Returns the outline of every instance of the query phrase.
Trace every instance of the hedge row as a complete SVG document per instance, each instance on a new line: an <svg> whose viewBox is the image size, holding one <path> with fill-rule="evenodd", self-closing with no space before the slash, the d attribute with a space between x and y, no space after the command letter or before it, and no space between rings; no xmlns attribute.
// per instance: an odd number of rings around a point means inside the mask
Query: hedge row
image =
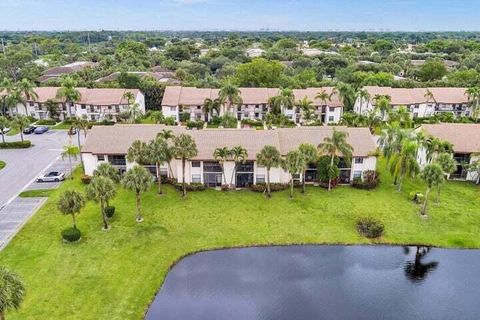
<svg viewBox="0 0 480 320"><path fill-rule="evenodd" d="M5 142L0 143L0 149L17 149L28 148L32 146L31 141L27 140L23 141Z"/></svg>

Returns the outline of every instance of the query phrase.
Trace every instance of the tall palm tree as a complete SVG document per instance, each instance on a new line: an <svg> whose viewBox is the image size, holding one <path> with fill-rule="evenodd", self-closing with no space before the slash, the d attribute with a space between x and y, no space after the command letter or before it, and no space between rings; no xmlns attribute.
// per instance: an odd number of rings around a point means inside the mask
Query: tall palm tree
<svg viewBox="0 0 480 320"><path fill-rule="evenodd" d="M103 221L103 229L106 230L109 228L106 216L105 210L105 206L108 201L115 197L116 193L114 182L110 179L106 177L101 176L97 176L92 179L86 190L87 192L87 197L92 200L96 201L100 203L101 212Z"/></svg>
<svg viewBox="0 0 480 320"><path fill-rule="evenodd" d="M444 182L444 173L440 165L436 163L426 165L421 175L422 180L427 184L427 189L426 189L424 202L421 211L421 215L425 215L427 210L428 197L431 190L434 186L438 186Z"/></svg>
<svg viewBox="0 0 480 320"><path fill-rule="evenodd" d="M0 98L2 102L2 114L5 116L7 113L7 109L9 106L8 101L7 101L14 87L13 84L10 79L6 78L2 78L4 79L0 82L0 94L1 92Z"/></svg>
<svg viewBox="0 0 480 320"><path fill-rule="evenodd" d="M227 113L233 113L230 108L234 105L240 105L244 102L243 101L241 97L241 92L239 88L235 85L231 79L227 79L223 84L220 89L219 91L219 95L218 99L221 104L226 104L226 107Z"/></svg>
<svg viewBox="0 0 480 320"><path fill-rule="evenodd" d="M149 150L148 145L144 142L139 140L135 140L129 148L127 152L127 156L126 157L127 161L141 165L145 165L150 164L149 154Z"/></svg>
<svg viewBox="0 0 480 320"><path fill-rule="evenodd" d="M313 102L306 97L304 97L304 98L298 101L297 101L296 105L301 111L303 119L308 123L311 119L313 114L314 107Z"/></svg>
<svg viewBox="0 0 480 320"><path fill-rule="evenodd" d="M350 162L351 158L352 158L353 148L347 141L348 133L343 131L338 131L333 127L333 132L331 137L325 137L324 142L318 145L320 152L330 157L331 159L330 167L334 166L335 157L341 155L346 162ZM332 179L329 178L328 190L331 190Z"/></svg>
<svg viewBox="0 0 480 320"><path fill-rule="evenodd" d="M281 112L285 109L291 109L295 106L295 101L294 97L293 90L287 88L281 89L280 94L269 99L269 103L271 110L272 113L277 115L283 113Z"/></svg>
<svg viewBox="0 0 480 320"><path fill-rule="evenodd" d="M77 230L76 219L76 215L79 214L82 209L85 205L85 199L83 195L79 192L75 190L68 190L61 194L59 201L57 203L57 209L65 215L71 215L73 222L73 228Z"/></svg>
<svg viewBox="0 0 480 320"><path fill-rule="evenodd" d="M380 95L382 96L376 96L375 101L375 109L381 113L382 120L385 120L386 115L390 112L391 108L391 101L390 103L391 98L389 96L385 95Z"/></svg>
<svg viewBox="0 0 480 320"><path fill-rule="evenodd" d="M5 316L8 311L18 310L23 302L26 290L23 282L17 274L9 270L2 266L0 266L0 319L5 320Z"/></svg>
<svg viewBox="0 0 480 320"><path fill-rule="evenodd" d="M407 140L402 143L401 149L393 155L391 164L390 171L392 175L399 178L397 188L398 191L401 191L402 184L405 177L411 177L415 176L419 172L419 168L416 157L417 144L412 141Z"/></svg>
<svg viewBox="0 0 480 320"><path fill-rule="evenodd" d="M24 141L23 130L30 125L30 121L27 116L19 114L18 113L11 122L11 126L19 131L22 143Z"/></svg>
<svg viewBox="0 0 480 320"><path fill-rule="evenodd" d="M142 222L143 218L141 214L141 193L149 190L153 182L152 176L148 170L141 166L137 165L127 171L125 175L122 180L122 186L126 189L134 191L136 196L136 209L137 213L136 218L136 222Z"/></svg>
<svg viewBox="0 0 480 320"><path fill-rule="evenodd" d="M4 138L6 128L8 128L10 121L4 116L0 116L0 134L2 137L2 142L5 143L5 136Z"/></svg>
<svg viewBox="0 0 480 320"><path fill-rule="evenodd" d="M162 194L162 190L161 186L162 182L161 173L161 165L171 159L171 155L167 141L161 137L157 136L155 139L150 142L148 146L149 152L149 158L151 163L155 163L158 187L158 194Z"/></svg>
<svg viewBox="0 0 480 320"><path fill-rule="evenodd" d="M133 103L131 104L130 104L126 112L126 113L128 116L127 122L131 124L137 123L137 121L141 118L142 114L141 110L140 109L140 105L137 103Z"/></svg>
<svg viewBox="0 0 480 320"><path fill-rule="evenodd" d="M32 83L27 79L23 79L15 85L20 92L22 96L22 102L25 109L25 114L28 115L28 113L27 102L34 101L38 100L38 95L35 90L35 85Z"/></svg>
<svg viewBox="0 0 480 320"><path fill-rule="evenodd" d="M81 150L80 132L83 131L86 139L86 135L88 128L89 124L87 120L83 118L77 117L75 117L70 127L69 132L73 132L74 128L76 130L77 140L78 149ZM81 162L83 165L83 160L81 157Z"/></svg>
<svg viewBox="0 0 480 320"><path fill-rule="evenodd" d="M306 171L308 167L309 164L316 163L318 158L318 152L317 148L313 145L309 143L304 143L299 146L299 152L301 153L305 160L305 165L304 170L300 173L302 173L302 193L305 193L305 183Z"/></svg>
<svg viewBox="0 0 480 320"><path fill-rule="evenodd" d="M234 146L230 151L230 155L232 159L234 162L234 168L232 172L231 180L230 181L230 185L234 186L234 179L237 167L240 163L244 163L248 156L248 152L247 151L244 147L240 146Z"/></svg>
<svg viewBox="0 0 480 320"><path fill-rule="evenodd" d="M181 134L175 137L173 141L174 142L173 149L173 153L176 158L180 158L182 162L182 197L186 197L187 193L186 194L185 173L185 169L186 161L191 159L195 157L198 153L195 141L190 135L186 134Z"/></svg>
<svg viewBox="0 0 480 320"><path fill-rule="evenodd" d="M220 110L221 104L218 99L212 99L208 98L204 100L203 109L205 122L209 122L209 121L213 115L213 111L215 111L218 116L220 114Z"/></svg>
<svg viewBox="0 0 480 320"><path fill-rule="evenodd" d="M15 86L14 86L10 92L10 94L6 97L6 101L7 105L10 108L15 107L16 115L19 115L18 106L20 104L25 104L25 101L23 96L20 90Z"/></svg>
<svg viewBox="0 0 480 320"><path fill-rule="evenodd" d="M343 82L339 82L335 87L335 91L332 91L331 98L334 94L338 93L339 99L342 103L346 111L353 111L355 102L356 94L355 90L352 85Z"/></svg>
<svg viewBox="0 0 480 320"><path fill-rule="evenodd" d="M261 150L256 156L257 162L260 165L265 167L267 171L267 197L269 198L271 197L270 174L270 170L274 167L278 167L281 163L281 156L279 151L275 147L270 145L265 145Z"/></svg>
<svg viewBox="0 0 480 320"><path fill-rule="evenodd" d="M358 100L359 100L360 106L359 114L363 114L363 103L366 102L368 103L370 101L371 97L369 93L366 89L362 88L361 88L357 90L355 94L355 99Z"/></svg>
<svg viewBox="0 0 480 320"><path fill-rule="evenodd" d="M479 115L480 109L480 87L476 86L475 87L471 87L467 89L465 93L468 97L469 103L471 107L472 111L472 118L477 119Z"/></svg>
<svg viewBox="0 0 480 320"><path fill-rule="evenodd" d="M80 152L79 148L71 144L67 144L69 145L65 145L63 149L63 152L61 153L62 159L68 158L69 162L70 172L70 178L73 179L73 170L72 159L78 159Z"/></svg>
<svg viewBox="0 0 480 320"><path fill-rule="evenodd" d="M75 103L80 101L82 97L81 96L81 92L76 89L77 83L75 80L69 77L67 77L62 80L61 86L57 91L56 95L56 99L60 100L61 101L66 105L70 106L70 107L74 106ZM71 112L68 113L71 115Z"/></svg>
<svg viewBox="0 0 480 320"><path fill-rule="evenodd" d="M299 174L305 169L307 164L303 155L300 151L296 150L287 153L286 158L282 162L282 168L290 174L290 193L289 195L291 199L293 197L294 177L295 174Z"/></svg>
<svg viewBox="0 0 480 320"><path fill-rule="evenodd" d="M222 174L225 186L227 184L226 180L225 167L225 162L228 161L231 155L230 150L226 147L220 147L215 149L213 155L214 159L218 161L221 166L222 170Z"/></svg>
<svg viewBox="0 0 480 320"><path fill-rule="evenodd" d="M327 105L327 102L331 101L331 94L328 94L325 89L321 88L320 88L319 92L316 94L315 99L317 99L321 101L323 105Z"/></svg>
<svg viewBox="0 0 480 320"><path fill-rule="evenodd" d="M131 91L127 91L123 94L123 98L126 99L128 104L130 105L134 103L135 99L135 95Z"/></svg>
<svg viewBox="0 0 480 320"><path fill-rule="evenodd" d="M445 179L447 179L451 173L455 172L457 168L457 164L455 160L452 156L451 154L445 152L443 153L442 153L437 157L436 162L442 169L444 173ZM440 184L437 185L437 190L436 203L438 204L440 201Z"/></svg>
<svg viewBox="0 0 480 320"><path fill-rule="evenodd" d="M172 178L174 177L172 168L171 163L172 160L174 155L173 154L173 148L170 146L169 141L173 141L173 139L175 136L172 130L163 129L162 131L157 134L157 137L163 138L167 143L168 147L166 155L166 160L170 174L171 179Z"/></svg>
<svg viewBox="0 0 480 320"><path fill-rule="evenodd" d="M429 162L435 161L436 157L440 154L445 152L448 153L452 153L453 148L452 144L446 141L444 141L435 137L428 137L425 142L426 154L426 158L428 163Z"/></svg>
<svg viewBox="0 0 480 320"><path fill-rule="evenodd" d="M172 140L175 136L172 130L165 129L161 129L163 130L157 134L158 137L162 137L163 139L167 141Z"/></svg>

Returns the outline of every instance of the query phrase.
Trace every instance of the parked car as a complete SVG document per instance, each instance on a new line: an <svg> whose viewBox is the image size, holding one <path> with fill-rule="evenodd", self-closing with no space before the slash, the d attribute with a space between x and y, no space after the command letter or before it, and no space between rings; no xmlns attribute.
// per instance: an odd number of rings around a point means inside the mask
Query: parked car
<svg viewBox="0 0 480 320"><path fill-rule="evenodd" d="M34 133L34 132L36 128L35 126L29 126L25 128L24 127L23 133L26 134L30 134Z"/></svg>
<svg viewBox="0 0 480 320"><path fill-rule="evenodd" d="M77 129L75 127L71 127L68 131L69 136L70 135L74 135L77 134Z"/></svg>
<svg viewBox="0 0 480 320"><path fill-rule="evenodd" d="M37 179L37 182L56 182L61 181L65 179L65 174L61 172L53 171L40 175Z"/></svg>
<svg viewBox="0 0 480 320"><path fill-rule="evenodd" d="M48 131L49 129L49 128L45 126L43 126L35 128L34 133L37 134L42 134Z"/></svg>
<svg viewBox="0 0 480 320"><path fill-rule="evenodd" d="M3 131L4 135L5 134L9 132L10 132L11 129L9 128L4 128Z"/></svg>

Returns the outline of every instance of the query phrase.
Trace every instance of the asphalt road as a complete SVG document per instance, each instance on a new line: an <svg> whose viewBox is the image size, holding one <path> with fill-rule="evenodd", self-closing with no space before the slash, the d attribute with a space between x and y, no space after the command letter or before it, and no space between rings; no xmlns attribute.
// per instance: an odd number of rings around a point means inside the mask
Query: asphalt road
<svg viewBox="0 0 480 320"><path fill-rule="evenodd" d="M69 143L69 138L66 131L53 130L41 135L25 135L25 139L32 141L33 147L26 149L18 149L0 150L0 160L6 161L6 167L0 171L0 208L1 208L16 197L19 193L25 189L34 181L36 177L54 163L60 157L63 146ZM15 136L6 136L6 141L14 141L20 139L19 134ZM71 139L73 144L77 143L76 136Z"/></svg>

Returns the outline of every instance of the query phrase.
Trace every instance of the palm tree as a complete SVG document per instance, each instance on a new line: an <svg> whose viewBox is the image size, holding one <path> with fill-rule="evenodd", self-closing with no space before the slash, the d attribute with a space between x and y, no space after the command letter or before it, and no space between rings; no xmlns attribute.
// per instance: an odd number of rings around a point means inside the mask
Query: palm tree
<svg viewBox="0 0 480 320"><path fill-rule="evenodd" d="M288 152L284 161L282 161L282 168L290 174L290 198L294 197L293 196L294 178L293 176L300 173L306 169L307 164L303 155L300 151L297 150Z"/></svg>
<svg viewBox="0 0 480 320"><path fill-rule="evenodd" d="M14 87L12 82L7 78L3 78L3 79L0 83L0 92L2 92L2 94L0 97L2 101L2 114L5 116L7 112L7 108L9 107L8 98L10 95Z"/></svg>
<svg viewBox="0 0 480 320"><path fill-rule="evenodd" d="M81 93L76 89L77 83L75 80L67 76L67 77L62 80L61 87L57 90L56 97L57 99L61 101L66 105L73 106L75 103L80 101L82 97L81 98ZM68 113L71 114L71 108Z"/></svg>
<svg viewBox="0 0 480 320"><path fill-rule="evenodd" d="M390 112L389 115L389 123L398 122L401 128L407 129L412 127L413 126L413 122L410 113L405 106L399 106L398 110Z"/></svg>
<svg viewBox="0 0 480 320"><path fill-rule="evenodd" d="M239 88L235 85L231 79L227 79L223 84L219 91L219 95L218 99L221 104L226 104L226 107L227 113L231 113L230 110L233 105L240 105L244 102L243 101L241 97L241 92Z"/></svg>
<svg viewBox="0 0 480 320"><path fill-rule="evenodd" d="M9 107L15 107L16 112L16 115L19 115L18 106L19 104L23 104L26 102L25 101L21 92L18 88L14 86L11 90L9 95L6 98L6 102Z"/></svg>
<svg viewBox="0 0 480 320"><path fill-rule="evenodd" d="M17 114L11 122L11 126L19 131L22 143L24 141L23 130L30 125L30 121L27 116L19 114Z"/></svg>
<svg viewBox="0 0 480 320"><path fill-rule="evenodd" d="M455 160L452 156L451 154L444 152L439 155L436 160L436 163L441 167L445 177L447 179L451 173L455 172L457 168L457 164ZM438 204L440 201L440 184L438 184L437 187L437 192L436 203Z"/></svg>
<svg viewBox="0 0 480 320"><path fill-rule="evenodd" d="M436 157L440 154L444 152L448 153L452 153L453 148L452 144L446 141L443 141L437 138L433 137L430 137L425 140L426 156L427 162L435 161Z"/></svg>
<svg viewBox="0 0 480 320"><path fill-rule="evenodd" d="M77 230L76 221L76 214L79 214L85 204L85 199L83 195L79 192L74 190L67 190L61 195L59 200L57 203L57 207L59 211L66 215L68 214L72 216L73 224L73 228Z"/></svg>
<svg viewBox="0 0 480 320"><path fill-rule="evenodd" d="M126 99L128 104L130 105L134 103L135 99L135 95L131 91L127 91L123 94L123 98Z"/></svg>
<svg viewBox="0 0 480 320"><path fill-rule="evenodd" d="M107 162L103 162L97 166L93 173L93 177L103 176L104 177L108 178L114 182L114 183L118 183L120 181L120 177L119 170L109 163Z"/></svg>
<svg viewBox="0 0 480 320"><path fill-rule="evenodd" d="M270 171L272 167L278 167L281 163L281 156L279 151L275 147L270 145L265 145L261 150L256 156L257 162L260 165L265 167L267 171L267 197L269 198L271 197L270 176Z"/></svg>
<svg viewBox="0 0 480 320"><path fill-rule="evenodd" d="M22 96L22 102L24 106L25 110L25 114L28 115L28 113L27 102L31 101L35 101L38 99L38 95L34 89L35 86L27 79L25 78L16 84L16 87L21 94Z"/></svg>
<svg viewBox="0 0 480 320"><path fill-rule="evenodd" d="M327 93L325 89L321 88L320 89L320 90L315 97L315 99L317 99L321 101L322 103L322 105L327 105L327 102L331 101L331 99L332 95Z"/></svg>
<svg viewBox="0 0 480 320"><path fill-rule="evenodd" d="M416 157L417 144L412 141L407 140L402 143L401 149L393 155L392 161L390 169L392 176L399 177L398 185L397 190L401 191L402 184L405 177L413 177L418 173L419 169Z"/></svg>
<svg viewBox="0 0 480 320"><path fill-rule="evenodd" d="M471 107L472 111L472 117L477 120L480 110L480 87L476 86L475 87L471 87L467 89L465 93L468 97L469 103Z"/></svg>
<svg viewBox="0 0 480 320"><path fill-rule="evenodd" d="M428 196L433 186L438 186L444 182L444 173L440 165L436 163L426 165L421 175L422 180L427 184L427 189L425 193L425 198L422 207L421 211L421 215L425 215L427 210Z"/></svg>
<svg viewBox="0 0 480 320"><path fill-rule="evenodd" d="M379 111L380 111L382 120L385 120L385 116L390 112L391 108L390 97L385 95L380 95L382 96L376 96L375 101L375 109Z"/></svg>
<svg viewBox="0 0 480 320"><path fill-rule="evenodd" d="M171 162L173 158L173 152L172 148L168 143L169 141L173 140L175 136L172 130L163 129L162 131L157 134L157 137L163 138L167 143L168 147L168 149L166 155L166 160L170 174L171 178L173 178L174 177L171 165Z"/></svg>
<svg viewBox="0 0 480 320"><path fill-rule="evenodd" d="M122 184L124 188L134 191L136 196L136 207L137 213L136 218L136 222L142 222L143 218L141 214L141 192L145 192L149 190L153 182L152 176L148 170L141 166L135 165L132 169L128 170L122 180Z"/></svg>
<svg viewBox="0 0 480 320"><path fill-rule="evenodd" d="M61 153L62 159L68 158L69 162L70 170L70 178L73 179L73 170L72 159L77 159L80 153L80 152L79 148L71 144L64 146L62 154Z"/></svg>
<svg viewBox="0 0 480 320"><path fill-rule="evenodd" d="M137 103L132 103L134 104L130 104L126 112L126 113L128 116L127 122L131 124L137 123L137 121L142 115L142 113L140 109L140 105Z"/></svg>
<svg viewBox="0 0 480 320"><path fill-rule="evenodd" d="M149 158L151 163L155 163L158 187L158 194L162 194L162 190L161 185L162 181L161 174L161 165L171 159L171 153L168 144L166 140L162 138L157 136L155 139L150 142L148 146L149 152Z"/></svg>
<svg viewBox="0 0 480 320"><path fill-rule="evenodd" d="M363 114L363 103L366 102L368 103L370 101L371 97L369 93L366 89L362 88L361 88L356 92L355 97L356 100L359 100L360 106L359 114Z"/></svg>
<svg viewBox="0 0 480 320"><path fill-rule="evenodd" d="M179 134L181 135L174 137L173 153L176 157L181 159L182 163L182 197L186 197L185 170L186 161L191 159L195 157L198 153L195 141L190 135L186 134Z"/></svg>
<svg viewBox="0 0 480 320"><path fill-rule="evenodd" d="M70 129L71 131L74 127L77 131L77 141L79 149L81 148L80 137L80 131L83 131L84 135L85 139L86 138L88 129L89 127L89 123L87 119L80 117L75 117L72 122L72 124Z"/></svg>
<svg viewBox="0 0 480 320"><path fill-rule="evenodd" d="M210 99L208 98L204 100L203 109L205 122L209 121L213 115L213 111L215 111L218 116L220 113L220 108L221 104L218 99Z"/></svg>
<svg viewBox="0 0 480 320"><path fill-rule="evenodd" d="M302 173L302 193L305 193L305 183L306 171L308 167L309 164L316 163L318 158L318 152L317 148L313 145L309 143L304 143L299 146L299 152L301 153L305 160L305 165L304 170L300 173Z"/></svg>
<svg viewBox="0 0 480 320"><path fill-rule="evenodd" d="M424 97L427 101L428 102L432 101L436 103L434 104L437 104L437 102L434 95L429 88L426 88L426 93L425 91ZM424 112L424 117L426 116ZM425 111L426 113L426 108Z"/></svg>
<svg viewBox="0 0 480 320"><path fill-rule="evenodd" d="M17 310L19 309L23 301L25 294L25 286L23 282L17 274L9 270L2 266L0 266L0 320L5 320L5 316L8 311Z"/></svg>
<svg viewBox="0 0 480 320"><path fill-rule="evenodd" d="M145 165L150 164L149 154L149 150L148 145L144 142L139 140L135 140L129 148L127 152L127 156L126 157L127 161L141 165Z"/></svg>
<svg viewBox="0 0 480 320"><path fill-rule="evenodd" d="M10 122L9 121L6 117L2 116L0 116L0 134L2 137L2 142L5 143L5 136L4 138L6 128L8 128Z"/></svg>
<svg viewBox="0 0 480 320"><path fill-rule="evenodd" d="M237 167L238 164L243 163L244 163L248 156L247 150L244 147L240 146L234 146L230 151L230 155L232 159L234 162L234 167L232 173L230 184L230 185L234 186L234 179Z"/></svg>
<svg viewBox="0 0 480 320"><path fill-rule="evenodd" d="M355 102L356 93L354 88L350 84L342 82L339 82L335 87L335 91L332 91L331 96L338 92L338 96L344 107L346 111L353 111Z"/></svg>
<svg viewBox="0 0 480 320"><path fill-rule="evenodd" d="M274 114L281 114L284 109L291 109L293 108L295 104L295 100L293 92L293 90L286 88L285 89L281 89L280 94L269 99L269 103L271 107L271 112Z"/></svg>
<svg viewBox="0 0 480 320"><path fill-rule="evenodd" d="M110 179L102 176L97 176L92 179L86 190L88 198L95 201L100 202L100 205L103 222L103 229L106 230L109 228L105 212L105 204L114 197L115 197L116 193L114 182Z"/></svg>
<svg viewBox="0 0 480 320"><path fill-rule="evenodd" d="M311 120L313 113L314 108L313 103L313 102L306 97L304 97L304 98L298 101L296 105L301 111L302 112L302 116L307 123Z"/></svg>
<svg viewBox="0 0 480 320"><path fill-rule="evenodd" d="M334 165L335 156L342 155L344 161L349 162L352 157L353 147L347 142L348 132L338 131L333 127L333 132L331 137L325 137L324 142L318 145L320 152L330 157L331 159L330 167L333 167ZM331 186L332 180L333 179L329 178L328 190L331 191Z"/></svg>
<svg viewBox="0 0 480 320"><path fill-rule="evenodd" d="M226 180L225 167L225 162L229 159L231 155L230 150L226 147L220 147L215 149L213 155L214 159L218 161L221 166L222 170L222 174L225 186L227 184Z"/></svg>
<svg viewBox="0 0 480 320"><path fill-rule="evenodd" d="M162 137L164 140L168 141L174 138L175 136L172 130L162 129L162 131L157 134L158 137Z"/></svg>

